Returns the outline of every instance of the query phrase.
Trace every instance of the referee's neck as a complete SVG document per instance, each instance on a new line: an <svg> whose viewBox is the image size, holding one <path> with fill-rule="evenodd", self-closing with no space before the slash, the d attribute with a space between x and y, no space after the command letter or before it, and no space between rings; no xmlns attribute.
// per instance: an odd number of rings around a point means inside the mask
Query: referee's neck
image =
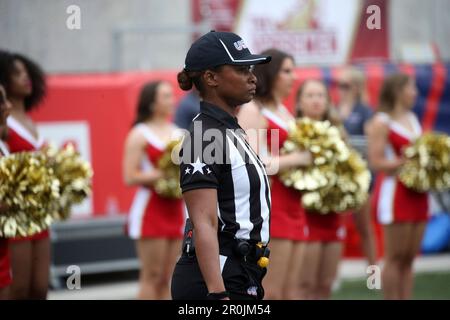
<svg viewBox="0 0 450 320"><path fill-rule="evenodd" d="M233 117L236 117L237 115L238 110L238 106L231 105L222 99L218 97L210 97L206 98L206 97L202 100L205 102L213 105L223 110L228 113Z"/></svg>

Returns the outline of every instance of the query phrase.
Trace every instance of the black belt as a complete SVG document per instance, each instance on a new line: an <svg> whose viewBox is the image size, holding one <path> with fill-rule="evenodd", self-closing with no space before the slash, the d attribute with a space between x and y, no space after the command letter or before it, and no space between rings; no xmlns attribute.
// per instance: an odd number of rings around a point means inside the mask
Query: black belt
<svg viewBox="0 0 450 320"><path fill-rule="evenodd" d="M219 253L224 256L231 257L237 257L245 261L257 263L260 267L264 268L268 265L270 252L267 246L255 240L237 239L231 234L224 232L219 232L218 235L219 249ZM183 246L182 244L183 255L191 256L195 255L195 244L192 225L189 218L187 219L184 233Z"/></svg>
<svg viewBox="0 0 450 320"><path fill-rule="evenodd" d="M225 234L223 235L219 233L219 254L226 256L234 256L245 260L246 261L257 263L263 257L267 258L267 264L270 253L270 251L267 246L261 243L254 240L237 239L233 237L229 236Z"/></svg>

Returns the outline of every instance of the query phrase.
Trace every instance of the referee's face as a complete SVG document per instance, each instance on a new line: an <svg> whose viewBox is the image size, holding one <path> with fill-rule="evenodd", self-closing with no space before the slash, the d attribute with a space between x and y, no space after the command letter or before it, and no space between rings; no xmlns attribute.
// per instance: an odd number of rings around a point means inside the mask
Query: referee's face
<svg viewBox="0 0 450 320"><path fill-rule="evenodd" d="M246 103L252 100L256 92L256 84L257 80L252 71L253 70L252 66L246 66L224 65L217 74L216 80L217 82L217 93L231 106L235 107Z"/></svg>

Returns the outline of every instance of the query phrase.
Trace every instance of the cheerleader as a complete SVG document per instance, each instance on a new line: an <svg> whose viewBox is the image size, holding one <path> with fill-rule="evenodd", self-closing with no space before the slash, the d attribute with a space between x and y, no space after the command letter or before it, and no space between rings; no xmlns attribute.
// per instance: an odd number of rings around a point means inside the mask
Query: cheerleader
<svg viewBox="0 0 450 320"><path fill-rule="evenodd" d="M9 256L8 239L0 237L0 300L8 299L9 295L9 287L12 281L10 266ZM11 103L7 100L6 93L3 86L0 85L0 148L0 156L7 156L9 153L8 149L6 145L3 141L4 135L6 131L6 118L8 117L11 107ZM0 205L0 211L6 209Z"/></svg>
<svg viewBox="0 0 450 320"><path fill-rule="evenodd" d="M0 51L0 82L5 88L12 105L10 115L7 120L8 134L6 141L11 152L32 151L40 149L44 141L39 137L35 124L27 113L36 108L46 93L46 86L44 74L38 65L22 55ZM14 281L11 286L11 299L46 299L47 295L50 258L50 248L49 231L46 230L31 237L21 237L10 239L10 252L12 271Z"/></svg>
<svg viewBox="0 0 450 320"><path fill-rule="evenodd" d="M141 92L137 108L136 121L126 140L124 158L124 179L127 185L134 186L139 186L129 213L128 228L128 235L136 241L137 253L141 263L139 299L166 299L170 298L169 288L170 278L180 250L183 224L183 204L181 199L170 199L162 197L156 193L153 186L158 179L163 178L163 173L155 167L167 144L174 136L176 128L168 119L174 108L174 97L171 85L165 82L160 81L146 84Z"/></svg>
<svg viewBox="0 0 450 320"><path fill-rule="evenodd" d="M289 126L295 119L282 102L290 93L296 77L294 71L294 61L293 57L284 52L274 49L263 51L262 55L268 55L272 57L271 63L266 65L255 65L254 73L258 80L255 99L242 107L238 116L240 125L246 130L252 147L264 158L271 160L266 161L268 175L271 174L271 191L272 197L271 220L270 265L264 284L267 299L298 299L298 290L293 284L298 282L298 273L291 271L299 269L303 241L306 239L304 231L304 215L300 200L301 194L293 188L285 187L276 174L281 170L292 167L310 164L311 158L310 152L295 152L291 154L280 156L279 151L287 138ZM265 133L262 137L259 132ZM264 156L268 153L269 157Z"/></svg>
<svg viewBox="0 0 450 320"><path fill-rule="evenodd" d="M415 103L417 92L414 80L405 74L395 74L388 77L384 82L381 90L378 110L369 126L368 145L368 155L371 166L377 173L372 206L379 223L384 226L385 260L382 276L382 283L385 299L410 299L413 286L413 274L412 269L414 258L419 251L429 210L427 193L419 193L406 188L398 179L396 175L404 163L404 159L402 155L403 149L416 140L422 133L421 127L416 116L411 110Z"/></svg>
<svg viewBox="0 0 450 320"><path fill-rule="evenodd" d="M343 213L329 213L325 215L315 212L305 210L307 238L304 248L300 266L300 279L298 283L299 287L299 294L301 299L328 299L331 294L331 289L337 274L338 265L341 258L343 247L343 243L346 233ZM316 80L307 80L300 87L297 94L297 117L308 117L311 119L320 121L329 120L332 124L340 126L330 107L330 98L326 87L323 82Z"/></svg>

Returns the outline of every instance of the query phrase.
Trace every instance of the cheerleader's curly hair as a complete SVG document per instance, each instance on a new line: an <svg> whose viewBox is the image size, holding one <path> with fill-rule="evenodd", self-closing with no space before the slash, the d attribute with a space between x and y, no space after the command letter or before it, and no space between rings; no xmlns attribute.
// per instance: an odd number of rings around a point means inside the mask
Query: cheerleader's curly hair
<svg viewBox="0 0 450 320"><path fill-rule="evenodd" d="M46 94L47 87L46 86L45 75L41 68L34 62L25 56L17 53L12 53L4 50L0 50L0 84L2 84L6 90L8 96L11 96L10 91L13 73L15 72L15 62L19 61L23 63L27 71L32 83L32 91L30 95L25 98L25 109L27 112L35 108L42 101Z"/></svg>

